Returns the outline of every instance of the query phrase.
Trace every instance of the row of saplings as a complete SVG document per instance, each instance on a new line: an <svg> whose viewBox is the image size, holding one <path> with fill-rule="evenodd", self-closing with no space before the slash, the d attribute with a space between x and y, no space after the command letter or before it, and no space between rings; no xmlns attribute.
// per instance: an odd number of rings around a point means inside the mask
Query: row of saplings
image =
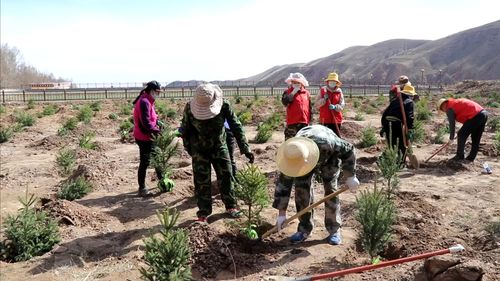
<svg viewBox="0 0 500 281"><path fill-rule="evenodd" d="M378 163L381 173L387 182L385 188L379 189L375 183L374 188L361 191L356 200L357 209L356 218L362 227L360 237L364 248L370 256L373 263L378 262L378 254L382 252L391 236L391 226L395 223L396 209L392 200L399 183L397 173L399 169L397 151L388 147L379 158ZM0 244L0 256L2 260L10 262L23 261L50 251L60 240L57 223L42 210L35 207L36 198L32 195L20 200L23 206L16 215L9 215L4 224L4 239ZM175 228L179 213L176 209L167 209L157 213L162 227L159 235L152 235L144 240L145 246L145 261L148 267L140 269L143 278L147 280L191 280L191 271L189 263L190 253L187 230ZM246 206L243 210L245 216L243 220L238 223L241 231L250 239L258 239L257 227L261 224L261 211L268 206L270 201L267 190L268 186L268 179L256 165L249 165L237 173L238 183L235 188L236 195ZM174 184L169 178L171 171L170 160L178 150L178 144L175 138L175 132L167 127L162 132L156 139L157 147L153 165L162 169L168 184L165 190L165 184L158 183L159 187L163 188L163 192L172 190Z"/></svg>

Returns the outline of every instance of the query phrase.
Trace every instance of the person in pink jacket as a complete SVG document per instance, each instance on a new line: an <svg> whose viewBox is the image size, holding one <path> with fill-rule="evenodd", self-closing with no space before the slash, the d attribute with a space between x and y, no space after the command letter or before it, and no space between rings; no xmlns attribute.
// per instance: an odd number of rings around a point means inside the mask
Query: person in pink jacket
<svg viewBox="0 0 500 281"><path fill-rule="evenodd" d="M158 82L153 80L147 83L146 88L143 89L133 103L134 105L133 115L134 121L133 135L139 147L140 157L140 161L138 169L138 180L139 188L138 195L142 197L151 196L151 192L146 188L145 181L147 169L149 165L151 154L154 149L153 136L160 133L160 129L157 124L158 116L155 110L154 102L161 90L161 86ZM155 170L159 181L163 179L162 172L158 169Z"/></svg>

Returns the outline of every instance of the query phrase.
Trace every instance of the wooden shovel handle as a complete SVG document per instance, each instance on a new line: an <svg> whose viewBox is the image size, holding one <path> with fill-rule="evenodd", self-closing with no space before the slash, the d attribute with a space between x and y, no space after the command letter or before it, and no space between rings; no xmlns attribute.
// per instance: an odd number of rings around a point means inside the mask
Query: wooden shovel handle
<svg viewBox="0 0 500 281"><path fill-rule="evenodd" d="M443 145L435 152L427 159L426 158L425 163L426 163L431 159L445 148L451 143L448 142Z"/></svg>
<svg viewBox="0 0 500 281"><path fill-rule="evenodd" d="M305 213L316 207L322 203L332 198L349 189L347 186L343 186L343 187L336 191L326 196L322 199L316 202L305 208L291 217L284 221L281 228L285 228L288 224L290 222L299 217ZM278 230L276 225L274 227L262 235L261 239L263 239L267 237Z"/></svg>

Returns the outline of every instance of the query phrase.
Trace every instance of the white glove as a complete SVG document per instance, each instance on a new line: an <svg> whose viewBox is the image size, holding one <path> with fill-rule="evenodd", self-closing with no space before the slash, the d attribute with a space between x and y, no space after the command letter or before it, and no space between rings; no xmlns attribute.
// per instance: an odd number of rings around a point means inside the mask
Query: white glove
<svg viewBox="0 0 500 281"><path fill-rule="evenodd" d="M347 178L346 183L346 184L351 192L355 194L359 186L359 181L356 176L354 176L352 177Z"/></svg>
<svg viewBox="0 0 500 281"><path fill-rule="evenodd" d="M341 106L337 104L336 106L335 104L335 109L334 110L338 112L340 112L342 110Z"/></svg>
<svg viewBox="0 0 500 281"><path fill-rule="evenodd" d="M278 216L277 219L276 226L279 232L281 230L286 219L286 216Z"/></svg>
<svg viewBox="0 0 500 281"><path fill-rule="evenodd" d="M298 92L300 89L301 88L293 87L293 89L291 93L289 93L293 96L292 97L297 93L298 93Z"/></svg>

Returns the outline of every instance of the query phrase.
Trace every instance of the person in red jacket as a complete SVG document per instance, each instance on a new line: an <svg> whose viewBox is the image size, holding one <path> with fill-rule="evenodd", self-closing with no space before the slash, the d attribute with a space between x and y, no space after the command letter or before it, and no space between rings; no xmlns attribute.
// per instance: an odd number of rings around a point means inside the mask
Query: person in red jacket
<svg viewBox="0 0 500 281"><path fill-rule="evenodd" d="M140 163L138 169L138 180L139 188L138 195L144 197L152 195L150 191L148 191L145 184L146 172L149 165L151 154L154 150L153 136L160 133L160 129L157 124L158 116L155 110L154 103L161 90L161 85L156 81L150 81L133 102L134 106L133 114L134 124L133 135L139 147L140 157ZM160 181L163 179L161 171L156 169L157 176Z"/></svg>
<svg viewBox="0 0 500 281"><path fill-rule="evenodd" d="M342 111L345 105L344 97L342 91L340 87L342 84L339 80L338 74L334 72L329 74L325 80L326 86L322 87L319 94L317 95L315 104L318 109L319 107L319 123L325 126L334 131L336 135L340 137L340 129L343 119Z"/></svg>
<svg viewBox="0 0 500 281"><path fill-rule="evenodd" d="M450 130L450 142L454 139L455 133L455 120L463 124L462 128L457 133L458 140L457 141L457 153L451 160L464 160L465 143L470 134L471 135L472 143L471 151L465 160L474 161L477 155L481 138L484 131L488 116L487 111L477 103L471 100L463 98L453 99L455 98L449 98L447 99L440 99L438 103L438 109L446 113L448 118Z"/></svg>
<svg viewBox="0 0 500 281"><path fill-rule="evenodd" d="M287 90L285 90L282 96L282 103L286 108L286 125L284 134L285 136L285 140L295 136L298 131L304 127L308 126L310 124L312 117L312 108L309 91L305 87L309 87L309 84L305 77L300 73L290 73L289 77L285 81L289 86Z"/></svg>

